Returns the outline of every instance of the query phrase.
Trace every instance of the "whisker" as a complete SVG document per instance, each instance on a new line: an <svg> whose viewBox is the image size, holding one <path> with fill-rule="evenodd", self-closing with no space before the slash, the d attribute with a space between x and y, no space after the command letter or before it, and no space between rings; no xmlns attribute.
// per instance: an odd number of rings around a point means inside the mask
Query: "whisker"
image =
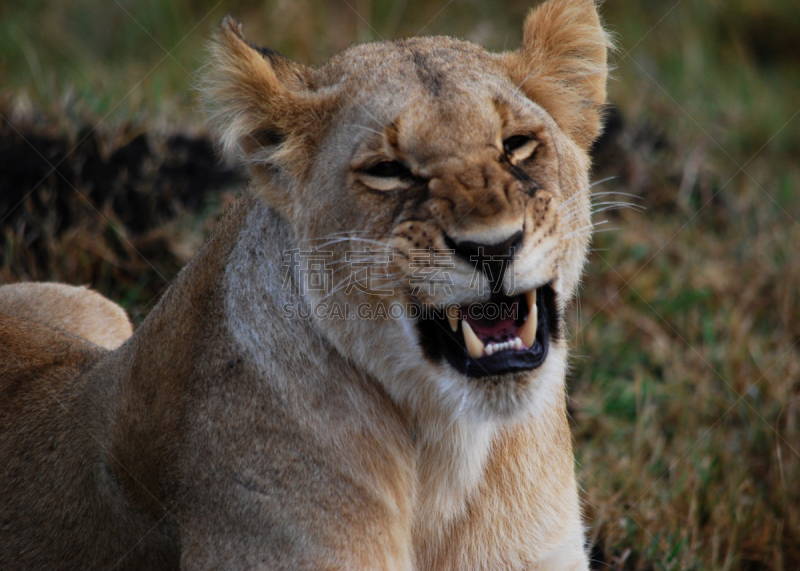
<svg viewBox="0 0 800 571"><path fill-rule="evenodd" d="M608 191L610 192L597 193L593 193L591 198L593 201L595 197L598 197L610 195L617 195L630 197L636 200L642 200L644 199L640 196L629 193L618 191Z"/></svg>
<svg viewBox="0 0 800 571"><path fill-rule="evenodd" d="M321 244L316 244L316 247L319 248L345 242L357 242L361 243L381 246L387 250L396 250L385 242L366 238L356 237L343 237L341 238L337 238Z"/></svg>
<svg viewBox="0 0 800 571"><path fill-rule="evenodd" d="M375 267L385 266L392 262L388 259L376 258L364 258L360 257L356 260L345 260L341 259L335 260L325 263L325 268L334 268L341 266L357 264L360 266L365 263L372 263L374 268Z"/></svg>
<svg viewBox="0 0 800 571"><path fill-rule="evenodd" d="M647 210L645 207L628 203L621 203L623 204L609 205L604 207L593 211L592 213L596 214L607 211L614 210L630 210L641 213L645 212Z"/></svg>
<svg viewBox="0 0 800 571"><path fill-rule="evenodd" d="M557 213L564 209L566 207L570 205L575 201L582 197L582 195L579 191L578 193L576 193L568 199L563 203L561 205L557 211Z"/></svg>
<svg viewBox="0 0 800 571"><path fill-rule="evenodd" d="M612 227L610 228L606 228L593 232L596 234L613 231L619 230L619 227Z"/></svg>
<svg viewBox="0 0 800 571"><path fill-rule="evenodd" d="M381 235L394 236L395 234L391 232L380 231L376 230L349 230L329 233L329 234L315 238L309 240L319 240L334 237L348 236L354 234L368 234Z"/></svg>
<svg viewBox="0 0 800 571"><path fill-rule="evenodd" d="M346 125L346 127L355 127L363 129L379 135L383 136L383 133L363 125L355 124L349 124L351 125Z"/></svg>
<svg viewBox="0 0 800 571"><path fill-rule="evenodd" d="M612 176L595 182L590 184L584 188L577 192L576 192L559 207L559 211L576 200L584 196L583 192L590 190L597 185L607 182L614 179L619 178L616 176ZM601 196L605 194L612 194L610 193L595 193L597 194L590 193L590 196Z"/></svg>
<svg viewBox="0 0 800 571"><path fill-rule="evenodd" d="M609 210L620 209L629 209L642 212L646 210L645 206L633 203L620 201L600 201L602 202L590 203L590 213L595 214ZM574 215L582 210L582 206L576 206L561 215L563 221L568 221L572 219Z"/></svg>
<svg viewBox="0 0 800 571"><path fill-rule="evenodd" d="M597 185L613 180L619 178L619 176L614 175L616 176L611 176L594 182L590 184L586 189L590 189Z"/></svg>
<svg viewBox="0 0 800 571"><path fill-rule="evenodd" d="M584 232L588 230L590 231L594 228L608 222L608 220L604 220L599 222L591 224L570 232L562 237L562 239L566 239L576 234Z"/></svg>

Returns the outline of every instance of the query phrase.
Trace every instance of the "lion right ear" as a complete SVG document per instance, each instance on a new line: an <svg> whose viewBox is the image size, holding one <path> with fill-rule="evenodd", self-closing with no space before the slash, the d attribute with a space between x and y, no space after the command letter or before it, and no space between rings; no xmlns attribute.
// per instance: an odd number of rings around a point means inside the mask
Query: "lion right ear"
<svg viewBox="0 0 800 571"><path fill-rule="evenodd" d="M531 11L524 24L522 45L517 51L503 54L503 60L510 76L527 96L545 108L564 132L586 150L601 132L603 107L606 101L607 52L614 47L609 36L602 27L594 0L548 0Z"/></svg>
<svg viewBox="0 0 800 571"><path fill-rule="evenodd" d="M303 158L310 156L307 146L320 138L318 132L327 122L319 120L331 106L330 96L324 96L313 89L313 70L293 62L274 51L255 47L244 38L240 24L228 15L223 21L211 48L210 59L201 89L208 113L211 128L221 144L224 154L245 162L254 174L266 168L282 168L296 175L303 169Z"/></svg>

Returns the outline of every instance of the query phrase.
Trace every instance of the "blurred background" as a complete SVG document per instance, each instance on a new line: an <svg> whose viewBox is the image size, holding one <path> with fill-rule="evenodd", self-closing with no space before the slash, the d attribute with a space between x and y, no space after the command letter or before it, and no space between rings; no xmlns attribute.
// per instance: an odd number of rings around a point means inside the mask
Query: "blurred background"
<svg viewBox="0 0 800 571"><path fill-rule="evenodd" d="M600 9L620 48L614 59L607 132L595 147L595 238L583 287L571 313L570 411L589 534L596 569L800 570L800 199L800 3L778 0L607 0ZM237 16L250 40L313 66L352 43L420 34L447 34L474 40L493 50L514 49L520 41L521 23L533 2L486 0L179 0L169 3L158 0L5 0L0 7L0 283L47 279L89 285L122 304L139 324L176 273L199 247L217 218L240 191L243 174L234 166L219 163L205 132L194 87L210 33L227 12Z"/></svg>

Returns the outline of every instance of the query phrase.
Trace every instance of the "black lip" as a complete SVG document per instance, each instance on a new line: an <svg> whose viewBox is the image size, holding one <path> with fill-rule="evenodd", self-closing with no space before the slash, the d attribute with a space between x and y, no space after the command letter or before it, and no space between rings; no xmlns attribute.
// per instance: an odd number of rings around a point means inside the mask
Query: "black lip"
<svg viewBox="0 0 800 571"><path fill-rule="evenodd" d="M423 348L427 356L433 360L437 361L444 357L451 366L466 376L475 378L486 377L534 369L542 365L547 356L550 337L557 335L558 328L556 320L555 293L552 286L548 284L537 289L537 306L538 320L535 344L529 349L521 351L506 351L477 359L470 357L466 349L460 324L457 332L453 333L443 312L435 312L423 313L423 318L419 320Z"/></svg>

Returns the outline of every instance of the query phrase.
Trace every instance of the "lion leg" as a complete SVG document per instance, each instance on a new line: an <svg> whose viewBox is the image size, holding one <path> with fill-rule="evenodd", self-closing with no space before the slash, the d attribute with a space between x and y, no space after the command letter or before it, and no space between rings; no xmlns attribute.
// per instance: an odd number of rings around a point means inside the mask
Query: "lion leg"
<svg viewBox="0 0 800 571"><path fill-rule="evenodd" d="M352 504L365 508L355 520L339 510L327 511L324 506L293 496L280 500L284 490L271 488L257 489L253 483L236 477L225 489L201 489L189 495L186 503L191 509L175 514L183 530L181 568L193 571L220 569L253 569L291 571L311 570L368 571L413 571L413 559L407 522L369 515L372 507L361 498L353 498ZM325 490L333 496L329 502L337 502L341 491L334 482L326 482ZM225 476L211 475L208 479L217 483L225 481Z"/></svg>
<svg viewBox="0 0 800 571"><path fill-rule="evenodd" d="M123 309L100 294L81 286L77 287L56 283L29 283L8 284L0 288L0 313L28 319L58 329L85 339L97 345L110 349L118 348L133 332L131 322Z"/></svg>

